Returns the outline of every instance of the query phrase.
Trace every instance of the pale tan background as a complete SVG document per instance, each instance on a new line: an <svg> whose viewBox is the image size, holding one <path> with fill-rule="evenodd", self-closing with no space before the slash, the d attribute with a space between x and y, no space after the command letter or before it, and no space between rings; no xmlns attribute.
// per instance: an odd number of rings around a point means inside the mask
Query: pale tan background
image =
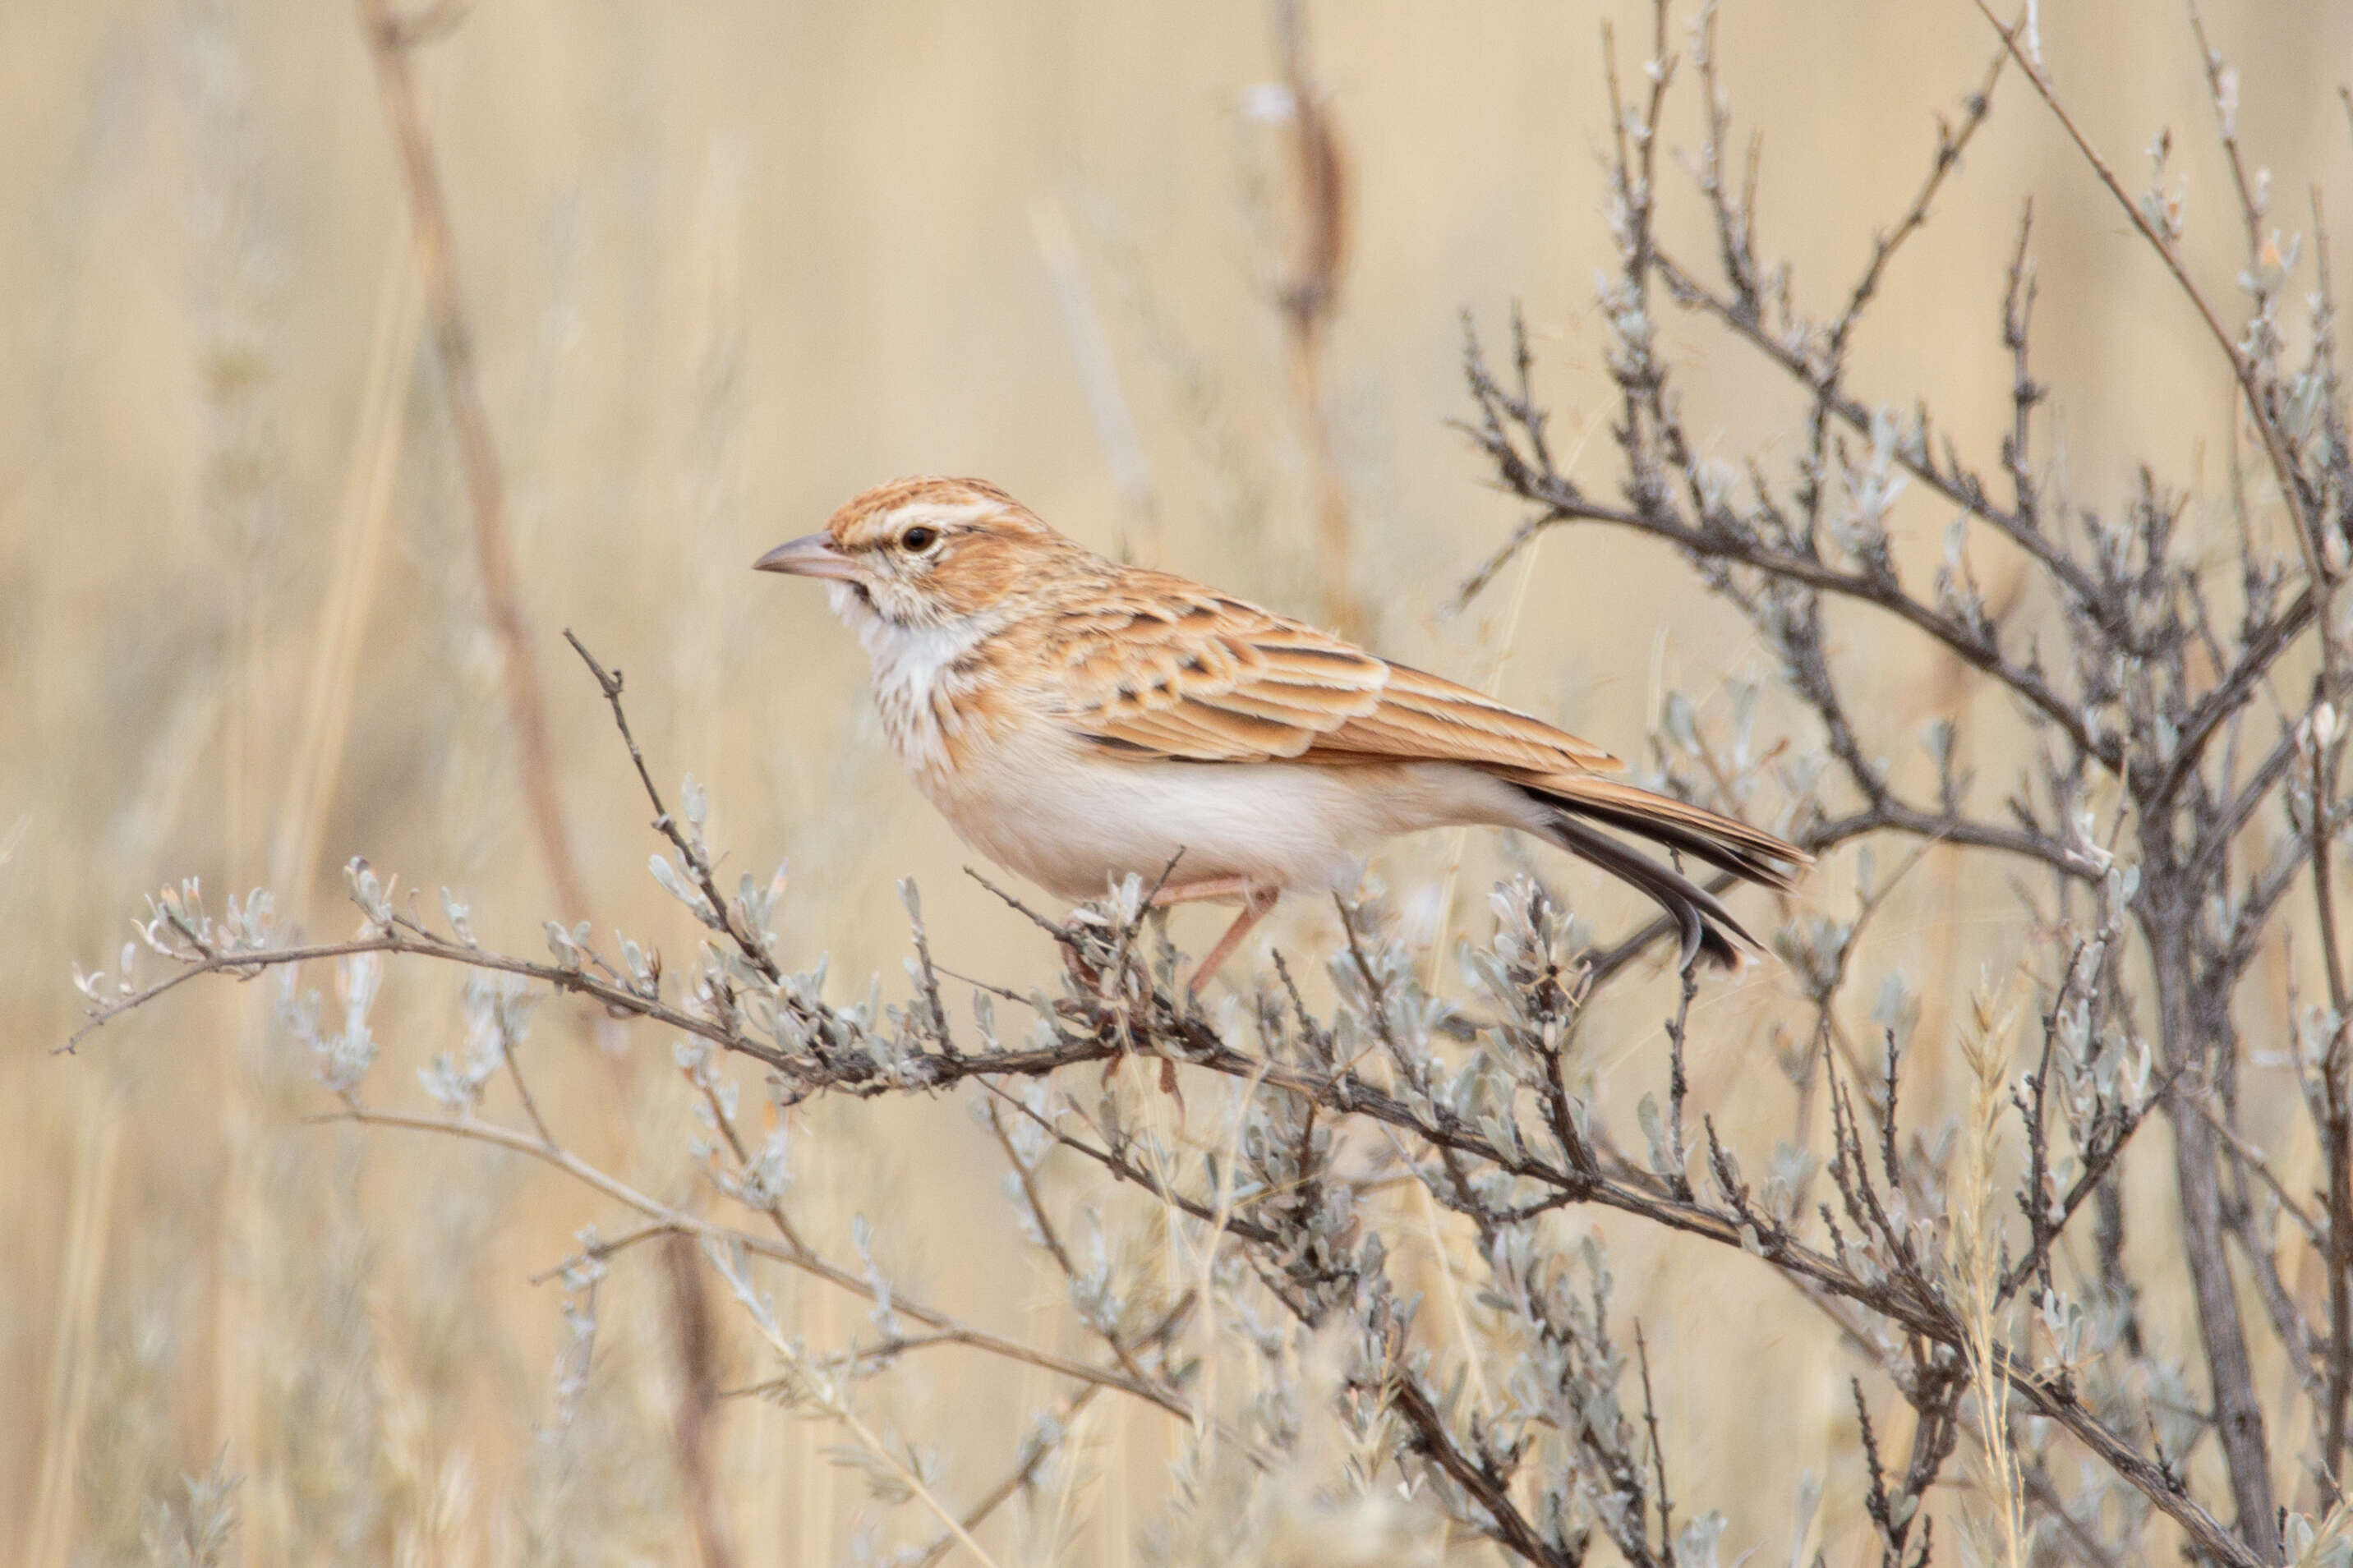
<svg viewBox="0 0 2353 1568"><path fill-rule="evenodd" d="M303 1064L270 1055L262 988L191 992L65 1059L70 960L110 966L142 889L200 873L210 890L263 880L275 844L281 911L341 930L337 866L357 852L423 887L470 890L488 936L532 950L551 910L522 807L429 344L403 384L387 528L346 579L359 585L329 614L337 563L363 551L351 481L388 272L407 264L400 192L353 16L337 5L13 2L0 8L0 1521L69 1509L76 1562L122 1558L142 1500L229 1447L249 1562L383 1561L403 1539L455 1561L519 1561L547 1511L534 1475L558 1302L523 1279L611 1215L466 1147L303 1128ZM587 680L555 639L565 625L628 673L636 716L664 784L699 774L734 869L790 859L786 946L832 952L839 993L903 950L899 876L922 879L944 962L1019 979L1051 961L956 869L967 858L900 777L865 715L862 661L817 594L743 569L867 483L913 470L986 474L1088 541L1308 612L1319 608L1310 490L1270 286L1287 219L1278 134L1240 111L1271 75L1267 21L1240 5L482 3L421 57L517 539L564 795L591 894L681 957L692 944L642 868L650 842L632 782ZM1352 164L1356 225L1328 364L1362 585L1386 650L1477 680L1491 673L1505 587L1458 620L1440 622L1451 584L1517 521L1447 426L1461 412L1458 311L1493 327L1523 298L1567 447L1607 414L1591 282L1607 260L1598 30L1604 8L1326 0L1312 9L1320 69ZM1995 336L2001 268L2031 192L2039 219L2041 364L2054 386L2070 490L2105 501L2146 459L2175 484L2219 482L2226 383L2159 271L2016 79L1858 345L1858 386L1875 401L1927 393L1980 459L2002 421L2007 371ZM1728 5L1724 70L1744 123L1763 132L1767 246L1794 262L1800 300L1829 308L1926 167L1935 114L1980 79L1993 38L1965 3ZM1743 1260L1648 1247L1620 1261L1624 1300L1666 1350L1662 1377L1680 1497L1732 1513L1727 1553L1787 1552L1785 1519L1801 1470L1823 1468L1850 1434L1848 1365L1819 1319ZM1594 531L1548 541L1503 688L1515 701L1636 752L1661 680L1719 700L1727 675L1763 671L1736 623L1698 601L1664 552ZM807 1201L838 1237L858 1208L934 1298L1039 1339L1068 1331L995 1205L993 1155L955 1108L815 1121ZM2230 214L2187 26L2171 6L2045 4L2051 65L2089 132L2137 186L2161 126L2183 146L2193 256L2230 296ZM2335 89L2353 51L2353 7L2217 2L2209 20L2245 76L2242 131L2253 160L2277 169L2282 222L2304 228L2308 184L2353 216L2353 138ZM609 1292L594 1420L596 1474L549 1525L587 1560L682 1562L649 1285L621 1269ZM721 1416L721 1464L747 1562L839 1554L865 1510L786 1416L749 1404ZM553 1016L543 1026L551 1110L584 1145L661 1191L684 1192L681 1121L654 1069L628 1115ZM1929 996L1929 1033L1981 961L2008 962L2021 933L2008 895L1968 880L1883 930L1862 971L1902 959ZM1708 996L1696 1050L1701 1098L1765 1158L1788 1099L1755 1049L1775 985ZM1124 499L1081 388L1039 222L1067 226L1141 444L1155 502ZM1044 1390L987 1363L939 1363L927 1403L897 1412L947 1447L951 1478L986 1479ZM1717 334L1678 323L1693 426L1725 453L1788 457L1787 399ZM1076 1505L1101 1530L1076 1561L1128 1562L1140 1521L1162 1503L1168 1425L1106 1411ZM285 827L320 642L356 629L331 803ZM448 1041L451 982L396 974L379 1093L417 1100L414 1067ZM1852 644L1865 708L1904 746L1944 689L1933 667ZM1598 1031L1628 1101L1655 1078L1656 994ZM855 1304L785 1291L794 1320L820 1341L858 1326ZM1861 1550L1839 1472L1822 1536L1834 1563ZM1482 923L1493 847L1474 843L1459 924ZM1387 864L1392 883L1423 889L1449 847L1424 846ZM1575 872L1565 883L1613 929L1635 911ZM1668 227L1699 251L1705 237L1680 172ZM1947 518L1909 502L1899 527L1932 552ZM1316 910L1275 929L1303 946L1331 925ZM42 1483L42 1458L77 1435L77 1457ZM1688 80L1671 149L1694 141ZM1607 486L1607 430L1581 461Z"/></svg>

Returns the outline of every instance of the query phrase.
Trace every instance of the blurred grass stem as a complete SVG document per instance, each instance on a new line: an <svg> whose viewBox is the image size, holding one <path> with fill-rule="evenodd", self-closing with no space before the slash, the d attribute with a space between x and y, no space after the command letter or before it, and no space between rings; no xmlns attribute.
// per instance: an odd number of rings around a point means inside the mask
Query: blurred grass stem
<svg viewBox="0 0 2353 1568"><path fill-rule="evenodd" d="M100 1089L85 1113L70 1198L54 1326L41 1463L26 1561L30 1568L64 1568L75 1536L75 1470L82 1457L82 1438L90 1396L94 1334L121 1142L121 1109L111 1090Z"/></svg>
<svg viewBox="0 0 2353 1568"><path fill-rule="evenodd" d="M417 23L399 18L387 0L357 0L400 163L426 301L438 352L459 458L471 508L485 610L501 646L508 703L527 803L552 884L567 917L586 914L587 903L564 821L528 621L519 594L501 467L480 386L473 341L457 276L453 237L441 182L420 112L409 53L411 47L448 21L438 8Z"/></svg>
<svg viewBox="0 0 2353 1568"><path fill-rule="evenodd" d="M350 720L362 643L379 574L395 473L406 427L406 398L419 326L416 269L404 237L396 233L386 253L365 377L364 397L343 500L332 574L312 649L301 728L269 858L269 885L290 896L299 896L314 874L335 792Z"/></svg>
<svg viewBox="0 0 2353 1568"><path fill-rule="evenodd" d="M1314 74L1303 0L1272 0L1271 15L1279 69L1287 93L1297 209L1297 251L1279 300L1288 333L1293 386L1311 469L1316 524L1316 575L1324 584L1327 619L1345 637L1362 638L1366 633L1366 613L1356 581L1356 552L1345 485L1335 449L1326 381L1325 350L1349 261L1351 225L1347 168L1338 136L1324 106L1326 92Z"/></svg>

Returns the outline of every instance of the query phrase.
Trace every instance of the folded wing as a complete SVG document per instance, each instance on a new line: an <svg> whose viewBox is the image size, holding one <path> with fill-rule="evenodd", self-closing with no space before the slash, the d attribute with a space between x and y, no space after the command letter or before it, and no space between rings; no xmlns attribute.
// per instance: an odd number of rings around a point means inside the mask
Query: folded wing
<svg viewBox="0 0 2353 1568"><path fill-rule="evenodd" d="M1552 810L1546 837L1657 900L1678 923L1686 965L1701 952L1729 964L1756 942L1713 895L1670 867L1646 858L1598 828L1620 829L1756 883L1784 889L1810 858L1778 837L1703 807L1653 794L1609 775L1623 764L1601 749L1461 685L1378 658L1315 628L1171 575L1130 570L1112 593L1053 623L1044 653L1058 668L1068 704L1061 716L1073 731L1110 754L1208 763L1287 759L1330 766L1439 760L1487 770Z"/></svg>
<svg viewBox="0 0 2353 1568"><path fill-rule="evenodd" d="M1377 658L1314 627L1166 574L1132 570L1105 602L1056 622L1049 649L1072 694L1065 719L1075 730L1112 750L1194 761L1243 761L1297 758L1317 763L1442 759L1531 775L1620 767L1607 752L1458 684Z"/></svg>

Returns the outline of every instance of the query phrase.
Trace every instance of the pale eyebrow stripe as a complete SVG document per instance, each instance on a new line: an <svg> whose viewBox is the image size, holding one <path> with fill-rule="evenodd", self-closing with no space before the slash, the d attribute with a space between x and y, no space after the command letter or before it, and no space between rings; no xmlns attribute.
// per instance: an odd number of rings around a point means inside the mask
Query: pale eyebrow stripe
<svg viewBox="0 0 2353 1568"><path fill-rule="evenodd" d="M935 525L953 524L976 521L1002 509L996 502L976 501L955 506L942 506L937 503L917 501L903 504L884 514L881 521L885 529L894 532L904 524L918 518Z"/></svg>

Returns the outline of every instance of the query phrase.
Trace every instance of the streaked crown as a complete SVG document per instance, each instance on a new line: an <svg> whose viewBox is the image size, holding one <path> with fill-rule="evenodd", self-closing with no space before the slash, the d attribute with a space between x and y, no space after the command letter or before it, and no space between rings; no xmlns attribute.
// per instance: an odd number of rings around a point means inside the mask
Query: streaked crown
<svg viewBox="0 0 2353 1568"><path fill-rule="evenodd" d="M835 602L846 616L862 606L885 622L902 626L945 626L986 614L993 623L1073 580L1088 579L1108 564L1057 531L997 486L976 479L923 477L899 479L864 491L837 510L823 531L770 558L775 567L841 582L852 598Z"/></svg>
<svg viewBox="0 0 2353 1568"><path fill-rule="evenodd" d="M864 490L839 508L828 521L826 531L838 547L848 553L895 543L909 528L927 527L942 534L971 531L985 523L992 532L1051 540L1061 537L1015 499L988 481L974 479L922 476L896 479Z"/></svg>

